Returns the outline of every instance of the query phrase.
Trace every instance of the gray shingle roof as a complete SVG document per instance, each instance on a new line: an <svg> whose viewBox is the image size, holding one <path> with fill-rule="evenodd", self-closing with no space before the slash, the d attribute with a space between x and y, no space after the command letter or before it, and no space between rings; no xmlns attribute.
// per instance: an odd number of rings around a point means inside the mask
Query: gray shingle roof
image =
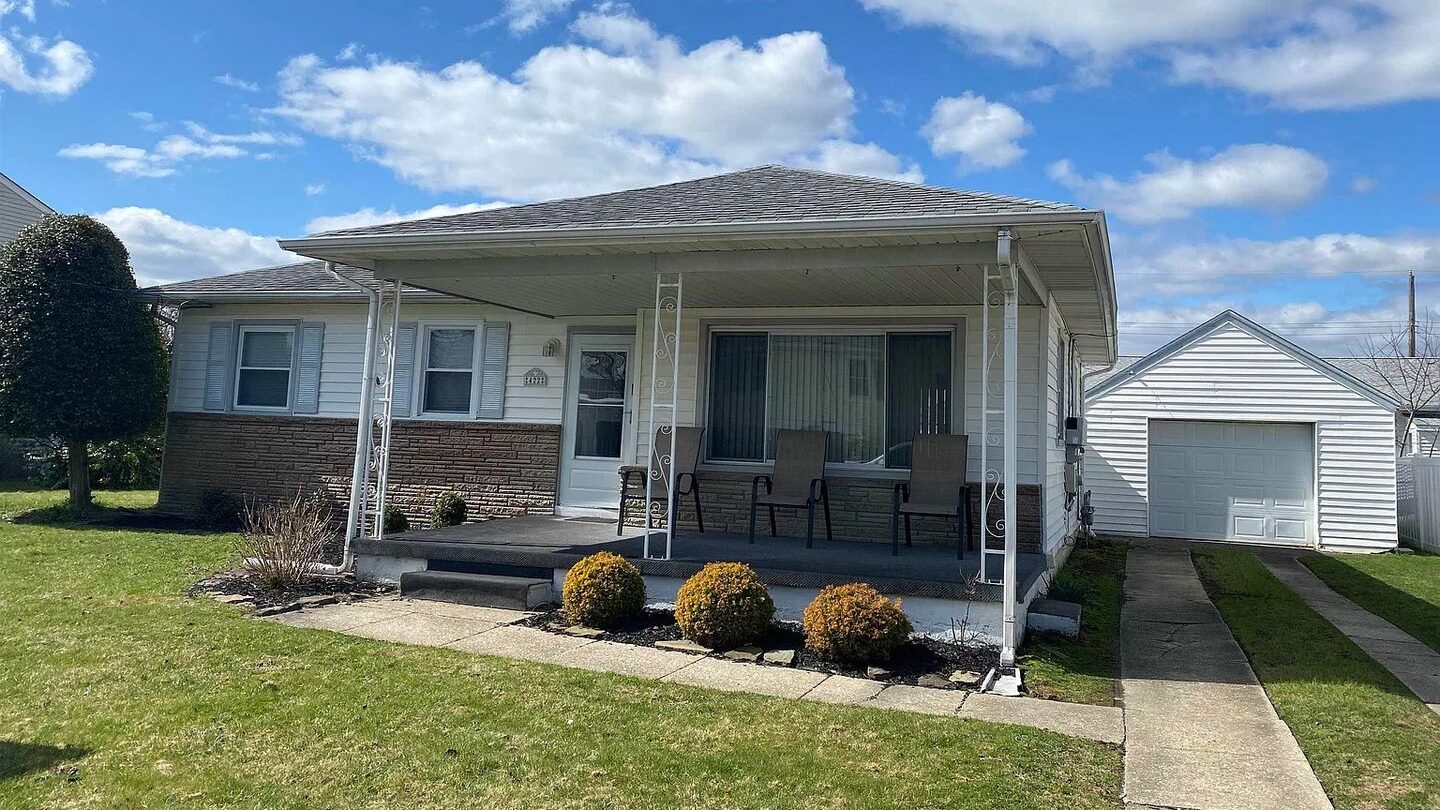
<svg viewBox="0 0 1440 810"><path fill-rule="evenodd" d="M242 295L247 294L314 293L345 295L359 295L353 287L334 279L326 272L322 261L311 260L291 264L262 268L206 278L144 288L140 292L142 296L175 299L221 294ZM337 263L336 271L371 289L378 289L379 285L368 271Z"/></svg>
<svg viewBox="0 0 1440 810"><path fill-rule="evenodd" d="M1070 204L770 165L710 177L631 190L417 220L330 231L315 236L342 236L571 228L684 225L760 222L1081 211Z"/></svg>

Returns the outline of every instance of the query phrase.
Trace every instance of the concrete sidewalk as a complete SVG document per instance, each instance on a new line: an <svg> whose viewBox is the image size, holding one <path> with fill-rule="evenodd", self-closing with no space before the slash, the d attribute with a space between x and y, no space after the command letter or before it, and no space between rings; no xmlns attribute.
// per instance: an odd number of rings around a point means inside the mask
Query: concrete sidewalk
<svg viewBox="0 0 1440 810"><path fill-rule="evenodd" d="M728 691L922 713L1026 726L1117 745L1123 741L1122 711L1118 708L1065 703L1029 698L1002 698L965 691L898 685L807 670L747 663L549 632L515 624L530 615L522 612L391 597L282 613L268 619L291 626L327 630L374 639L518 659Z"/></svg>
<svg viewBox="0 0 1440 810"><path fill-rule="evenodd" d="M1185 545L1133 546L1128 557L1121 622L1122 685L1125 708L1125 798L1128 805L1205 810L1327 810L1332 806L1288 727L1280 720L1242 651L1202 586Z"/></svg>
<svg viewBox="0 0 1440 810"><path fill-rule="evenodd" d="M1262 561L1275 577L1289 587L1313 609L1348 637L1372 658L1386 668L1434 712L1440 715L1440 654L1387 621L1365 610L1329 587L1294 556L1284 557L1271 554L1261 556Z"/></svg>

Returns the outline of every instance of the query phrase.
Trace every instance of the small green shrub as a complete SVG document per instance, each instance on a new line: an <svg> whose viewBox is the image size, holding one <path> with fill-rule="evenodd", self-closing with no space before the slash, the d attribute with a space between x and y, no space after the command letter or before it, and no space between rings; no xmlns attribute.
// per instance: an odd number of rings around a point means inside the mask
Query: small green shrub
<svg viewBox="0 0 1440 810"><path fill-rule="evenodd" d="M644 607L645 587L643 578L638 568L620 556L611 552L602 551L586 557L570 568L566 575L562 591L562 610L570 621L590 627L611 628L640 614Z"/></svg>
<svg viewBox="0 0 1440 810"><path fill-rule="evenodd" d="M908 638L913 628L898 601L888 599L864 582L825 587L804 611L803 624L807 647L827 660L857 664L886 661Z"/></svg>
<svg viewBox="0 0 1440 810"><path fill-rule="evenodd" d="M393 506L386 506L383 513L382 527L385 534L393 534L408 531L409 525L407 516L397 508Z"/></svg>
<svg viewBox="0 0 1440 810"><path fill-rule="evenodd" d="M232 531L240 527L244 506L242 499L233 493L218 488L205 490L200 497L198 513L197 517L206 528L221 531Z"/></svg>
<svg viewBox="0 0 1440 810"><path fill-rule="evenodd" d="M774 615L774 604L765 586L752 568L742 563L713 562L707 564L680 587L675 604L675 618L684 635L695 642L717 649L727 649L757 641L768 631Z"/></svg>
<svg viewBox="0 0 1440 810"><path fill-rule="evenodd" d="M1045 594L1045 598L1054 600L1079 604L1084 604L1090 594L1090 589L1081 581L1067 577L1060 577L1053 582Z"/></svg>
<svg viewBox="0 0 1440 810"><path fill-rule="evenodd" d="M459 525L465 522L467 515L467 507L462 497L454 491L447 491L438 496L430 515L430 524L432 528L440 528Z"/></svg>

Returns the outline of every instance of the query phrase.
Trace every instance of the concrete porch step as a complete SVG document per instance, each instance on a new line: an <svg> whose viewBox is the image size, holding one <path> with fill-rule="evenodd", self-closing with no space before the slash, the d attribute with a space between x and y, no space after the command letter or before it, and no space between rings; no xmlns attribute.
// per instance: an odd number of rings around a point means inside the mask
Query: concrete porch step
<svg viewBox="0 0 1440 810"><path fill-rule="evenodd" d="M408 572L401 575L400 582L401 595L410 598L447 602L474 606L524 610L529 610L552 600L551 580L501 575L427 570Z"/></svg>

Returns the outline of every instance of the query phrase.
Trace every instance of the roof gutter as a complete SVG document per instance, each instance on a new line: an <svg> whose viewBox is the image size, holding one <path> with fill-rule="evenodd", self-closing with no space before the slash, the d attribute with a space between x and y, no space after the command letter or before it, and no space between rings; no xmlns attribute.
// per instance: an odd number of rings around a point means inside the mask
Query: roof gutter
<svg viewBox="0 0 1440 810"><path fill-rule="evenodd" d="M309 252L352 248L393 249L422 246L435 248L483 245L494 247L519 247L610 244L666 238L701 241L738 237L784 236L825 238L862 231L873 234L964 228L992 232L996 226L1053 225L1089 225L1104 218L1100 211L1074 211L910 217L871 217L823 220L782 220L748 223L708 223L677 225L635 225L588 228L567 227L487 230L457 232L340 234L278 240L283 249L309 256Z"/></svg>

